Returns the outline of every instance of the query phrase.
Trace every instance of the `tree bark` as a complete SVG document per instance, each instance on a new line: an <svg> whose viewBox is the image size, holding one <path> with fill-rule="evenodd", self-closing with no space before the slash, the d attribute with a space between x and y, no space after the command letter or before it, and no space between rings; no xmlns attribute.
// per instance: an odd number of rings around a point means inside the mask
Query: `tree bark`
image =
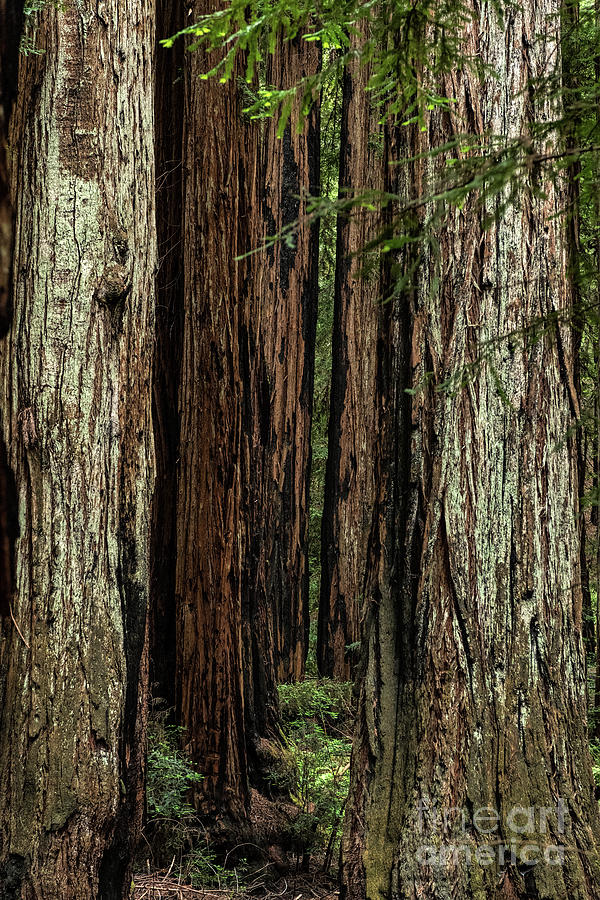
<svg viewBox="0 0 600 900"><path fill-rule="evenodd" d="M17 92L18 72L18 53L23 21L23 3L0 0L0 337L4 336L9 329L11 314L10 292L14 220L9 169L9 124ZM14 578L14 542L18 534L18 517L14 476L8 462L6 446L0 433L0 617L9 615Z"/></svg>
<svg viewBox="0 0 600 900"><path fill-rule="evenodd" d="M567 151L572 154L568 170L568 214L566 219L568 247L568 275L571 281L572 302L574 306L573 327L574 382L578 396L581 397L581 381L582 377L581 356L582 339L585 328L585 314L582 308L582 295L581 244L580 235L582 222L580 188L582 165L575 155L578 142L575 120L569 119L565 126L565 139ZM580 45L581 30L579 0L569 0L562 6L562 35L564 51L562 55L562 67L563 83L566 89L574 94L582 91L581 75L577 68L582 56L582 49ZM594 652L596 643L595 626L595 612L592 606L589 574L587 545L588 539L584 506L580 512L580 545L583 615L583 633L586 656ZM579 495L584 498L588 473L587 441L584 427L579 426L577 431L578 441Z"/></svg>
<svg viewBox="0 0 600 900"><path fill-rule="evenodd" d="M11 0L0 0L0 338L8 331L10 320L10 278L12 259L13 215L9 170L9 122L17 91L19 47L23 21L23 2Z"/></svg>
<svg viewBox="0 0 600 900"><path fill-rule="evenodd" d="M600 825L587 743L578 530L577 441L569 431L579 412L573 377L572 328L561 324L535 344L514 336L495 345L488 363L456 390L440 389L449 377L483 355L486 341L570 308L562 185L536 167L521 184L519 197L486 228L473 198L449 212L434 244L422 244L423 260L412 286L381 310L377 384L378 406L377 500L368 558L364 657L350 801L343 844L344 898L594 898L600 896ZM476 135L528 136L531 120L547 120L552 112L545 92L527 92L528 78L548 75L557 64L558 6L528 2L508 10L501 25L493 8L472 6L473 21L465 25L464 45L497 71L499 80L480 81L466 68L445 76L439 92L456 100L450 110L429 113L426 132L399 128L387 141L390 162L440 146L467 127ZM445 163L444 157L390 169L391 184L405 201L423 193ZM517 807L534 808L533 834L518 832ZM489 807L499 818L489 834L477 826L476 811ZM564 846L565 865L548 865L543 855L549 845ZM491 846L491 865L475 855L482 845ZM537 847L531 866L522 855L525 844ZM544 832L540 820L543 807L553 809ZM564 833L556 810L559 800L565 805ZM509 189L485 210L493 215ZM428 203L417 225L434 212Z"/></svg>
<svg viewBox="0 0 600 900"><path fill-rule="evenodd" d="M151 611L150 622L150 676L154 696L166 702L168 708L175 707L176 627L175 580L177 545L176 521L179 442L178 396L182 353L183 280L182 239L182 188L183 68L184 50L182 41L178 41L168 50L157 44L156 57L155 112L156 128L157 239L159 264L156 283L156 312L153 396L153 416L156 453L156 480L152 509ZM157 0L157 42L176 33L184 26L184 5L176 0Z"/></svg>
<svg viewBox="0 0 600 900"><path fill-rule="evenodd" d="M351 679L358 656L356 650L347 649L359 641L366 554L374 500L373 467L377 322L377 303L381 301L381 283L378 263L372 258L361 257L360 252L377 234L379 215L357 208L349 215L339 215L337 229L331 393L326 476L321 541L322 566L317 649L317 661L320 674L342 680ZM368 69L354 62L344 73L340 148L340 197L345 198L383 189L383 146L382 133L366 90L369 78ZM363 40L354 35L353 43L358 50Z"/></svg>
<svg viewBox="0 0 600 900"><path fill-rule="evenodd" d="M155 254L152 84L154 48L154 12L152 2L106 0L101 9L90 2L47 4L38 17L36 39L41 52L22 59L19 95L12 138L19 174L16 209L14 323L0 353L3 429L16 479L22 532L16 548L15 623L5 620L0 646L0 898L27 900L93 900L119 900L128 892L132 851L138 837L143 807L143 757L147 655L148 517L153 477L153 450L150 399Z"/></svg>
<svg viewBox="0 0 600 900"><path fill-rule="evenodd" d="M242 483L243 395L241 351L247 319L248 264L235 259L252 249L249 202L253 188L253 169L246 164L255 157L247 143L257 131L243 120L244 99L235 76L225 85L198 77L212 63L197 51L185 55L185 93L183 167L184 205L183 247L184 261L184 304L182 369L179 393L180 433L180 463L177 514L177 716L185 730L184 747L204 777L195 788L196 807L207 816L218 812L239 821L247 815L249 797L244 716L242 636L242 563L247 537L244 514L244 487ZM197 0L191 12L195 17L215 9L213 0Z"/></svg>
<svg viewBox="0 0 600 900"><path fill-rule="evenodd" d="M277 681L296 681L303 677L309 638L308 571L308 528L310 468L310 442L318 286L318 223L299 226L292 246L287 241L276 242L258 262L263 273L252 316L255 329L254 390L257 406L253 421L254 470L257 487L252 494L251 588L256 606L267 606L272 628ZM299 105L297 101L282 139L276 138L276 121L267 122L260 175L264 185L263 206L265 236L273 236L306 214L306 195L319 193L319 105L315 103L300 134L296 127ZM267 65L266 83L282 90L319 70L320 54L317 44L297 38L293 41L280 40Z"/></svg>

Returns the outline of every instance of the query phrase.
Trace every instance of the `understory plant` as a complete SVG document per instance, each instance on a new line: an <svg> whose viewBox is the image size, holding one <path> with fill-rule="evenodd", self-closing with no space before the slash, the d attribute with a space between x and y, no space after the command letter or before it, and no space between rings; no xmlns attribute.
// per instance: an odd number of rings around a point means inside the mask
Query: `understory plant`
<svg viewBox="0 0 600 900"><path fill-rule="evenodd" d="M339 845L342 818L349 787L352 716L351 684L324 680L307 680L297 684L279 685L279 695L283 730L286 743L283 751L280 779L299 811L291 829L298 863L307 868L312 857L321 857L324 870L329 871Z"/></svg>
<svg viewBox="0 0 600 900"><path fill-rule="evenodd" d="M145 847L152 857L153 868L169 868L173 876L193 886L242 891L248 867L242 862L230 868L219 859L200 818L189 801L190 789L204 777L195 771L191 762L180 748L181 729L169 723L169 710L154 711L150 717L148 735L147 776L146 788L147 822L145 830Z"/></svg>

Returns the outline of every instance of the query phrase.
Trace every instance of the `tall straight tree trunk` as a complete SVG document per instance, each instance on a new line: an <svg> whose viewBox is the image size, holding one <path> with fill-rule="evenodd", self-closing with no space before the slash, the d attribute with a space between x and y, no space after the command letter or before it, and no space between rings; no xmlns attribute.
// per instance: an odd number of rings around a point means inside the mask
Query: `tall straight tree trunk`
<svg viewBox="0 0 600 900"><path fill-rule="evenodd" d="M244 489L242 482L243 396L241 348L247 324L248 265L235 259L252 248L249 201L253 187L255 153L249 145L257 131L243 119L244 98L235 76L225 86L198 78L208 64L203 53L185 54L184 146L183 150L184 224L183 229L184 303L182 370L179 393L180 433L180 460L177 513L177 709L187 751L204 777L195 787L195 804L206 815L219 811L236 820L245 818L249 800L244 717L242 634L242 563L247 538ZM192 5L192 17L215 10L213 0L200 0Z"/></svg>
<svg viewBox="0 0 600 900"><path fill-rule="evenodd" d="M568 214L567 218L568 260L568 274L571 281L572 301L574 306L573 327L574 382L578 396L581 396L581 345L586 323L581 306L582 300L581 244L580 240L581 222L580 196L581 164L575 154L578 142L575 120L569 120L566 126L566 147L571 156L568 171ZM580 45L581 29L579 0L568 0L562 7L562 36L563 40L562 71L564 87L573 93L581 92L582 87L578 64L582 57L582 49ZM588 563L587 531L585 511L582 507L579 518L581 571L583 610L583 633L586 656L594 652L596 641L594 622L596 617L592 604ZM584 428L578 428L578 441L579 497L585 497L588 472L587 441Z"/></svg>
<svg viewBox="0 0 600 900"><path fill-rule="evenodd" d="M0 337L6 333L10 319L10 279L12 255L13 221L13 209L9 173L9 123L13 105L17 91L19 48L23 23L23 2L18 0L0 0Z"/></svg>
<svg viewBox="0 0 600 900"><path fill-rule="evenodd" d="M0 647L0 897L15 900L119 900L129 891L131 855L141 827L147 627L149 509L153 478L153 448L150 400L155 255L152 80L154 49L154 4L132 0L108 0L102 5L69 2L44 6L37 23L36 40L41 53L24 58L12 139L19 175L16 210L14 319L10 335L0 350L3 429L18 488L21 533L16 550L15 622L5 619Z"/></svg>
<svg viewBox="0 0 600 900"><path fill-rule="evenodd" d="M277 242L259 262L263 272L253 317L256 329L255 385L254 394L258 401L254 439L257 488L253 495L252 569L251 580L257 603L270 606L273 624L274 654L278 681L293 681L303 678L309 637L308 573L308 533L311 427L318 286L318 223L299 227L292 246L286 241ZM299 106L297 102L282 139L277 139L275 120L266 125L261 175L264 185L264 219L266 236L272 236L306 214L306 194L318 194L320 165L319 106L315 103L300 134L296 127ZM278 89L289 88L305 76L317 73L321 55L316 43L304 41L301 36L292 41L280 40L267 66L266 82Z"/></svg>
<svg viewBox="0 0 600 900"><path fill-rule="evenodd" d="M600 735L600 580L600 513L597 494L596 505L592 510L592 523L596 525L595 567L596 571L596 599L594 612L595 626L595 654L594 717L593 735L597 740ZM594 460L594 480L593 485L598 493L600 486L600 328L599 326L594 343L594 362L596 369L595 424L596 440L593 452ZM596 268L600 269L600 236L596 235L594 253ZM594 71L596 84L600 83L600 53L594 58ZM594 7L594 16L596 28L600 23L600 0L595 0ZM600 212L600 199L595 193L594 213L597 219ZM596 126L600 126L600 110L596 109ZM600 300L600 284L597 284L597 301Z"/></svg>
<svg viewBox="0 0 600 900"><path fill-rule="evenodd" d="M561 325L534 344L515 336L494 347L488 364L455 391L439 389L458 369L481 358L487 340L520 329L534 318L564 311L571 303L560 185L534 166L517 199L488 230L472 199L449 213L437 236L437 253L426 249L415 285L382 309L378 366L378 443L376 515L369 548L364 657L349 810L343 844L344 898L593 898L600 896L600 830L586 732L579 545L577 447L569 428L577 416L571 328ZM499 73L482 88L469 69L456 70L441 83L441 95L455 98L450 111L431 112L425 133L400 129L387 143L391 162L443 144L467 126L476 134L528 135L531 118L546 120L552 112L544 94L526 91L528 78L547 75L557 64L558 5L528 2L506 11L502 25L491 5L465 26L464 45ZM423 191L445 160L392 167L389 177L404 201ZM561 852L547 847L564 846L564 865L556 864ZM545 192L533 194L534 178Z"/></svg>
<svg viewBox="0 0 600 900"><path fill-rule="evenodd" d="M158 258L153 396L153 415L156 456L156 480L152 510L151 607L150 624L150 678L155 696L165 701L169 708L175 705L176 639L175 577L177 544L176 526L179 437L178 397L182 344L183 287L182 236L182 141L183 119L183 42L178 40L170 50L158 45L156 53L155 130L157 200L156 207ZM176 0L157 0L157 42L176 33L184 26L184 5Z"/></svg>
<svg viewBox="0 0 600 900"><path fill-rule="evenodd" d="M337 233L330 417L322 531L322 569L317 652L320 675L348 681L358 654L346 648L359 642L367 546L374 500L373 466L377 322L377 303L382 299L378 265L357 254L376 235L378 216L357 208L351 215L338 217ZM381 129L366 90L369 78L368 69L355 63L344 73L340 149L340 197L383 189L383 145ZM363 40L355 35L352 39L358 50Z"/></svg>
<svg viewBox="0 0 600 900"><path fill-rule="evenodd" d="M23 3L10 0L0 0L0 338L5 335L10 325L11 311L10 301L14 220L9 163L9 124L17 92L19 48L23 21ZM14 580L13 561L14 542L18 532L17 505L13 473L8 463L7 452L3 437L0 433L0 617L10 614L10 601Z"/></svg>

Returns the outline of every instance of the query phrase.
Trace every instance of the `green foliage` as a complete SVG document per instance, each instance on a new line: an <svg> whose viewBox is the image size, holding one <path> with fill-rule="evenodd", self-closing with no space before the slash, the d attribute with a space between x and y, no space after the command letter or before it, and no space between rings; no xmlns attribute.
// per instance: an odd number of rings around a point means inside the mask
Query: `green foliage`
<svg viewBox="0 0 600 900"><path fill-rule="evenodd" d="M271 778L273 786L288 795L297 809L297 814L285 837L292 840L299 858L306 861L310 855L320 855L328 869L339 844L339 835L343 811L349 788L349 770L353 714L350 684L324 680L309 680L293 685L280 685L279 690L282 724L282 744L274 758L277 762ZM146 846L151 850L155 867L172 865L172 872L184 882L193 886L241 892L251 884L251 872L245 860L233 862L233 855L222 856L208 839L201 820L189 802L190 788L202 778L179 747L181 730L167 722L168 712L151 714L148 739Z"/></svg>
<svg viewBox="0 0 600 900"><path fill-rule="evenodd" d="M600 785L600 741L595 740L590 743L590 747L592 758L592 769L596 785Z"/></svg>
<svg viewBox="0 0 600 900"><path fill-rule="evenodd" d="M31 55L42 55L46 51L38 47L36 40L36 34L39 15L46 7L50 5L60 10L62 5L60 0L27 0L24 6L23 13L24 13L23 30L19 49L22 54L26 56Z"/></svg>
<svg viewBox="0 0 600 900"><path fill-rule="evenodd" d="M337 724L344 728L351 722L353 714L352 703L352 684L348 682L341 682L328 679L309 679L293 684L281 684L278 688L281 717L285 728L296 729L304 727L306 722L316 722L328 725Z"/></svg>
<svg viewBox="0 0 600 900"><path fill-rule="evenodd" d="M155 863L164 865L173 864L173 870L182 882L197 887L212 887L242 891L248 867L244 862L228 868L227 859L220 861L217 853L208 840L202 824L189 800L190 788L204 777L196 772L189 760L179 747L181 729L167 722L168 711L152 714L149 724L146 793L148 819L146 829L146 844L152 849Z"/></svg>
<svg viewBox="0 0 600 900"><path fill-rule="evenodd" d="M196 888L215 888L219 890L233 890L236 894L244 892L249 870L248 865L243 861L231 868L227 866L227 857L224 862L219 861L218 856L207 841L195 846L185 857L181 870L182 878Z"/></svg>
<svg viewBox="0 0 600 900"><path fill-rule="evenodd" d="M369 94L382 120L433 136L439 111L452 110L455 99L440 93L449 73L468 68L478 79L492 81L496 75L463 38L477 4L460 0L326 0L316 5L305 0L231 0L225 8L204 17L164 42L168 46L181 36L191 40L189 50L211 52L208 77L230 78L238 53L250 83L267 55L274 52L279 40L319 40L323 49L323 68L286 91L260 84L248 109L251 115L280 115L280 134L291 113L294 97L301 95L298 128L316 97L326 98L351 60L370 68ZM357 206L386 209L386 223L364 252L390 254L394 285L390 294L399 295L412 285L425 259L430 265L439 261L438 237L449 219L469 201L472 212L480 212L484 227L501 218L507 209L522 202L524 182L530 196L544 197L544 187L566 169L572 174L587 154L592 169L597 163L598 138L576 124L596 113L599 95L597 79L588 75L577 82L560 62L561 23L555 15L544 35L535 36L549 48L547 72L532 78L526 89L533 100L533 117L526 134L473 134L467 121L454 120L454 139L439 146L429 146L411 160L411 141L407 141L403 166L426 156L429 161L419 195L361 192L361 185L352 185L352 197L341 197L326 188L309 204L308 215L332 223L338 213L348 214ZM580 19L571 23L566 12L562 29L567 57L572 46L582 47L590 65L595 58L597 27L591 6L583 6ZM513 2L492 1L492 11L502 28L505 13L512 13ZM290 240L299 224L293 223L271 240ZM326 257L329 245L326 224L321 235ZM458 373L457 380L464 386L464 373ZM437 278L430 279L435 291Z"/></svg>
<svg viewBox="0 0 600 900"><path fill-rule="evenodd" d="M247 81L252 82L266 54L274 52L279 39L294 41L300 34L304 40L320 42L324 51L337 50L325 58L321 72L308 76L287 91L272 92L266 97L259 97L254 112L258 115L279 113L282 123L281 134L289 118L295 96L301 96L301 120L333 73L342 69L356 56L356 50L350 47L350 35L364 37L359 54L362 64L369 64L372 72L370 91L384 115L422 123L424 111L449 102L436 91L436 81L441 73L469 65L479 72L483 69L478 57L467 54L463 38L464 28L472 14L469 4L460 0L358 0L323 0L316 5L308 0L231 0L226 7L204 16L162 42L169 48L177 38L189 38L189 50L217 51L219 58L206 73L205 78L218 76L223 83L232 75L238 54L243 57ZM502 16L503 7L494 3L498 15ZM421 73L426 66L430 78L424 79ZM363 35L368 22L368 36Z"/></svg>
<svg viewBox="0 0 600 900"><path fill-rule="evenodd" d="M294 40L301 32L304 40L319 40L325 50L347 44L347 33L356 17L356 0L325 0L319 26L314 15L314 5L304 0L292 4L286 0L256 1L234 0L228 6L204 17L162 42L165 47L170 47L176 39L184 37L191 38L188 50L220 51L218 61L202 76L208 78L218 76L223 83L232 75L238 54L244 57L246 81L252 84L267 55L274 52L280 35L285 40ZM278 130L281 137L289 119L296 96L301 98L299 128L323 86L331 78L330 66L335 68L344 63L332 57L329 64L320 72L305 78L287 91L264 85L258 89L256 99L249 109L250 114L257 117L279 114ZM364 4L363 17L370 5Z"/></svg>
<svg viewBox="0 0 600 900"><path fill-rule="evenodd" d="M166 723L163 716L154 720L148 734L147 785L147 808L150 821L167 820L179 822L196 814L187 799L190 788L203 778L193 768L178 746L181 729Z"/></svg>
<svg viewBox="0 0 600 900"><path fill-rule="evenodd" d="M311 853L324 855L325 868L329 868L339 845L339 835L343 812L349 789L352 715L351 696L351 684L326 680L309 680L293 685L280 685L279 692L282 724L285 740L279 774L279 786L285 788L299 811L292 827L292 833L298 852L306 860Z"/></svg>
<svg viewBox="0 0 600 900"><path fill-rule="evenodd" d="M23 29L20 46L20 51L24 56L33 55L41 55L44 51L37 47L36 40L36 28L38 15L46 5L46 0L29 0L24 7L24 14Z"/></svg>

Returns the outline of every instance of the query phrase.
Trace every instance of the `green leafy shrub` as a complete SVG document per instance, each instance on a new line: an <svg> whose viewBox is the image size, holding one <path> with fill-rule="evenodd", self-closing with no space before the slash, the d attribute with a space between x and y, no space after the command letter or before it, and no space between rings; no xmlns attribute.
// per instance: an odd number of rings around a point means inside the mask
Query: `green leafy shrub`
<svg viewBox="0 0 600 900"><path fill-rule="evenodd" d="M590 742L590 747L592 758L592 769L596 785L600 785L600 741L594 740Z"/></svg>
<svg viewBox="0 0 600 900"><path fill-rule="evenodd" d="M285 726L292 728L300 726L307 720L347 725L353 719L352 700L352 684L348 682L339 682L327 679L308 679L295 684L281 684L278 689L281 717Z"/></svg>
<svg viewBox="0 0 600 900"><path fill-rule="evenodd" d="M180 728L165 723L163 715L152 721L148 736L147 781L147 808L150 821L161 819L179 821L195 814L194 810L187 800L190 788L203 778L193 768L190 762L179 749Z"/></svg>
<svg viewBox="0 0 600 900"><path fill-rule="evenodd" d="M146 845L151 851L155 867L172 865L176 876L195 887L242 890L247 868L243 862L232 868L227 868L227 860L220 862L217 853L211 845L202 822L189 800L190 789L204 777L195 771L191 762L180 748L181 729L167 722L169 711L153 712L150 718L148 733L146 797L147 810Z"/></svg>
<svg viewBox="0 0 600 900"><path fill-rule="evenodd" d="M223 862L219 861L218 854L205 842L194 847L186 857L182 875L195 888L213 887L219 890L231 890L237 893L243 893L246 886L245 881L248 875L248 866L243 860L231 869L227 865L227 859Z"/></svg>
<svg viewBox="0 0 600 900"><path fill-rule="evenodd" d="M349 789L352 711L351 700L351 685L327 680L308 680L302 683L279 686L279 695L283 729L285 741L278 773L280 787L285 788L298 809L298 814L291 829L298 856L306 867L311 855L324 855L324 868L329 869L334 855L339 845L339 835L343 812Z"/></svg>

